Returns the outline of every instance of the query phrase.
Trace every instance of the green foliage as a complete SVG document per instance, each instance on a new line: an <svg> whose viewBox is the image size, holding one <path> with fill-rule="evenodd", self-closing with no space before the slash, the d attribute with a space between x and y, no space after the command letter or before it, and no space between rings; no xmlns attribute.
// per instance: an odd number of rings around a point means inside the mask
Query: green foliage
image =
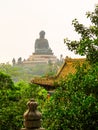
<svg viewBox="0 0 98 130"><path fill-rule="evenodd" d="M96 5L95 8L94 12L87 12L86 14L87 18L89 18L92 24L93 25L88 26L90 27L85 27L84 25L79 23L77 19L75 19L72 21L73 27L74 25L75 31L79 34L80 34L81 37L79 41L73 40L75 41L71 41L66 38L65 41L65 42L67 45L69 49L69 50L74 51L75 51L76 54L79 54L83 56L84 55L86 55L87 59L91 62L89 63L94 63L98 62L98 49L97 51L95 47L94 49L94 45L98 46L98 5Z"/></svg>
<svg viewBox="0 0 98 130"><path fill-rule="evenodd" d="M83 56L86 55L87 60L89 61L92 66L84 64L82 67L78 66L77 71L75 75L70 75L66 80L62 81L61 82L61 87L57 89L56 93L49 104L51 106L49 111L51 111L51 108L54 109L53 103L57 105L54 112L54 115L51 114L52 117L58 113L56 117L54 118L59 122L60 122L58 126L55 127L51 120L51 126L49 123L48 127L46 124L46 126L49 130L53 129L58 130L56 129L69 130L73 130L71 129L78 130L83 130L87 129L88 130L93 130L91 129L97 130L98 128L97 124L98 124L98 76L98 28L98 5L96 5L95 8L94 12L87 12L86 15L88 19L89 17L92 24L86 28L83 24L79 23L77 19L73 19L72 23L74 26L76 32L81 36L79 40L80 41L73 40L75 41L70 41L66 37L65 42L67 45L69 50L73 51L77 54L79 54ZM47 110L45 113L45 119L48 115ZM56 99L60 99L57 102ZM51 117L47 118L50 119L50 118Z"/></svg>
<svg viewBox="0 0 98 130"><path fill-rule="evenodd" d="M24 81L19 81L21 82L16 83L16 87L17 85L20 89L20 93L21 95L20 103L21 101L23 105L24 103L24 105L23 109L26 110L26 104L29 99L34 98L39 104L39 108L41 112L41 108L43 108L45 100L47 100L47 91L43 88L42 88L39 86L34 84L28 83Z"/></svg>
<svg viewBox="0 0 98 130"><path fill-rule="evenodd" d="M17 88L15 87L13 82L11 78L9 78L11 77L3 73L0 73L0 129L3 130L12 130L12 127L15 130L17 123L16 125L17 119L15 118L16 116L16 112L15 112L17 108L17 105L16 104L18 103L20 95Z"/></svg>
<svg viewBox="0 0 98 130"><path fill-rule="evenodd" d="M36 85L30 84L26 82L22 81L18 82L19 83L14 84L10 76L1 72L0 73L0 130L17 130L21 128L22 128L23 122L23 113L27 110L27 106L26 105L30 98L35 98L36 102L37 100L39 104L39 110L43 110L42 109L44 105L45 100L47 100L47 94L46 90L45 90L40 87Z"/></svg>
<svg viewBox="0 0 98 130"><path fill-rule="evenodd" d="M67 79L63 79L60 84L60 85L54 94L47 103L43 111L43 117L44 121L43 122L43 126L48 130L86 130L84 129L91 130L97 130L98 128L98 86L98 66L97 64L92 66L84 65L81 67L79 66L78 65L76 74L67 76Z"/></svg>
<svg viewBox="0 0 98 130"><path fill-rule="evenodd" d="M14 89L14 84L11 79L9 75L5 75L4 73L0 73L0 89L3 90ZM5 84L4 85L4 83L5 83Z"/></svg>
<svg viewBox="0 0 98 130"><path fill-rule="evenodd" d="M6 64L0 64L0 71L3 72L7 73L8 74L13 78L11 79L15 82L18 82L22 80L29 82L34 76L40 76L51 75L55 75L57 71L58 67L59 66L55 64L54 66L49 64L50 65L46 64L48 65L41 64L43 65L39 64L41 65L37 64L39 65L34 65L33 67L31 66L23 66L22 64L18 65L10 66L12 65Z"/></svg>

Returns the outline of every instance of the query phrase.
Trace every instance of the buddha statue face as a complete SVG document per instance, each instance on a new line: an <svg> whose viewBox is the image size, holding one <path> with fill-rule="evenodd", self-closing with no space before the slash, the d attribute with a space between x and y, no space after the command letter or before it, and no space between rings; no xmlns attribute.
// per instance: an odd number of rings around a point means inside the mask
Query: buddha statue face
<svg viewBox="0 0 98 130"><path fill-rule="evenodd" d="M39 33L40 37L40 38L44 38L45 37L45 33L46 32L42 31Z"/></svg>

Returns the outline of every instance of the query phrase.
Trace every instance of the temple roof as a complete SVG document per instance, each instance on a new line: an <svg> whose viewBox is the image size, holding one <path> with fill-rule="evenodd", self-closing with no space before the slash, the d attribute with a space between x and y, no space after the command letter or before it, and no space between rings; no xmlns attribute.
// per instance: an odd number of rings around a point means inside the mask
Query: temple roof
<svg viewBox="0 0 98 130"><path fill-rule="evenodd" d="M43 77L45 78L40 77L36 77L31 80L31 84L32 83L42 86L46 89L48 90L52 90L56 88L58 84L58 83L61 79L66 78L68 74L72 74L76 72L76 68L74 67L78 64L80 64L84 63L85 59L84 58L82 59L83 58L75 59L68 58L66 59L65 60L63 64L55 76L51 77Z"/></svg>

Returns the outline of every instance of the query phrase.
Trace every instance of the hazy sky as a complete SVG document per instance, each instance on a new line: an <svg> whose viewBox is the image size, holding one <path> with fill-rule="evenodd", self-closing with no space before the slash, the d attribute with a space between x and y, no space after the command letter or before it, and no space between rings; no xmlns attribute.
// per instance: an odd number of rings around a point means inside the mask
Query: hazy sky
<svg viewBox="0 0 98 130"><path fill-rule="evenodd" d="M48 39L49 43L50 46L56 56L59 57L61 53L65 58L65 56L69 56L74 57L74 55L68 51L64 43L63 39L67 37L70 39L76 39L79 37L78 36L74 30L73 26L71 24L73 19L76 18L82 23L88 26L89 22L89 21L86 17L85 13L88 11L93 11L95 6L98 2L98 0L0 0L0 62L6 62L10 61L10 63L14 57L16 60L20 57L27 59L34 51L34 45L35 41L39 36L39 32L43 29L46 33L45 37Z"/></svg>

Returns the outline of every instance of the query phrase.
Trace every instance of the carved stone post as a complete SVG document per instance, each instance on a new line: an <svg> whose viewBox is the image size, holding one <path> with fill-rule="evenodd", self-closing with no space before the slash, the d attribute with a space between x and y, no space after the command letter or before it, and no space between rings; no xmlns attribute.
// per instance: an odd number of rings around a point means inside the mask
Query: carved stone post
<svg viewBox="0 0 98 130"><path fill-rule="evenodd" d="M23 116L24 118L24 124L25 128L20 129L23 130L46 130L44 128L40 128L41 126L41 119L42 115L41 114L37 109L38 103L34 101L36 100L32 99L27 103L28 109L24 114Z"/></svg>

